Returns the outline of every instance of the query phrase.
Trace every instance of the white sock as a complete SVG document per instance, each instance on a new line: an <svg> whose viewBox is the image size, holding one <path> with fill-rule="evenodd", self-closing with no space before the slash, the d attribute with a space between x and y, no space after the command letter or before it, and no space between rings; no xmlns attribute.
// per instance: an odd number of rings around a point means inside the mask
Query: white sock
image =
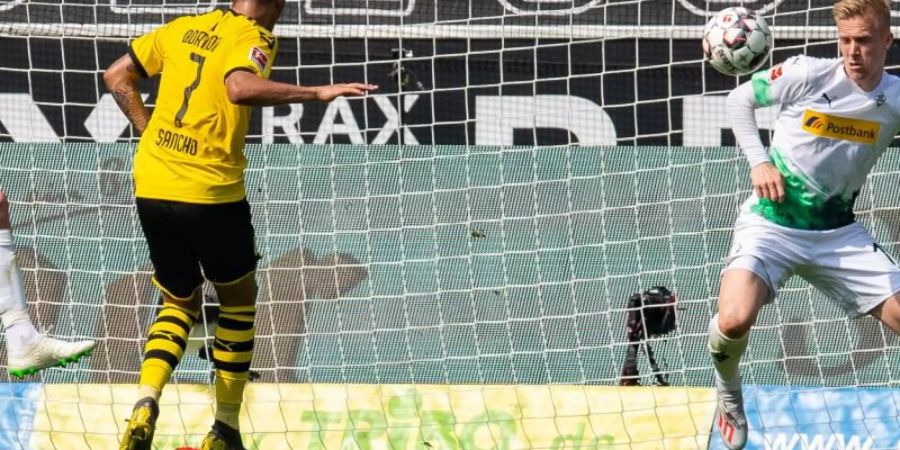
<svg viewBox="0 0 900 450"><path fill-rule="evenodd" d="M27 348L35 344L41 339L41 335L30 321L25 322L18 322L11 326L5 328L5 335L7 343L7 348L11 351L15 351Z"/></svg>
<svg viewBox="0 0 900 450"><path fill-rule="evenodd" d="M741 378L739 370L739 365L740 359L747 347L749 339L749 332L740 338L736 339L729 338L722 333L718 324L718 313L711 318L709 325L709 334L708 349L713 360L717 378L730 390L740 390Z"/></svg>
<svg viewBox="0 0 900 450"><path fill-rule="evenodd" d="M35 328L28 315L25 295L20 273L16 265L15 257L12 244L12 234L10 229L0 230L0 316L5 331L8 349L12 351L22 349L36 343L41 337Z"/></svg>

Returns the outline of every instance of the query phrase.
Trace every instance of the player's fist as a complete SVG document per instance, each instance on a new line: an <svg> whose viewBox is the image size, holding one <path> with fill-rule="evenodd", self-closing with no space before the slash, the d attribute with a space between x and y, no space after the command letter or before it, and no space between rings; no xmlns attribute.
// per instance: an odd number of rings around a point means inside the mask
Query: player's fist
<svg viewBox="0 0 900 450"><path fill-rule="evenodd" d="M767 161L752 168L751 173L751 182L754 190L758 197L767 199L779 203L784 200L784 184L782 175L775 166Z"/></svg>
<svg viewBox="0 0 900 450"><path fill-rule="evenodd" d="M358 83L342 83L340 84L336 84L317 87L316 96L318 101L328 102L340 96L360 96L377 89L377 85Z"/></svg>

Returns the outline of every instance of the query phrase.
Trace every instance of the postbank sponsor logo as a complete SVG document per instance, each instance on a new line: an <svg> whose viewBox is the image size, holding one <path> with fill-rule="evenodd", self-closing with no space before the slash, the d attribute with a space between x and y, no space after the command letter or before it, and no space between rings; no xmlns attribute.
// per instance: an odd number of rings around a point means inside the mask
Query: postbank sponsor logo
<svg viewBox="0 0 900 450"><path fill-rule="evenodd" d="M862 119L848 118L827 114L807 108L804 113L802 124L803 130L814 135L836 139L841 139L873 146L877 141L881 123Z"/></svg>

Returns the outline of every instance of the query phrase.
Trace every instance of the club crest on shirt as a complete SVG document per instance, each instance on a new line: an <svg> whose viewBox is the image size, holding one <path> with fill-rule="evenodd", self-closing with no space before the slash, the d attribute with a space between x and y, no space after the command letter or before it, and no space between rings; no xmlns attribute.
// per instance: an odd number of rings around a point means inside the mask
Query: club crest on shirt
<svg viewBox="0 0 900 450"><path fill-rule="evenodd" d="M250 51L249 58L259 69L261 71L265 71L268 61L268 56L261 49L257 47L253 47Z"/></svg>
<svg viewBox="0 0 900 450"><path fill-rule="evenodd" d="M884 93L880 93L875 96L876 107L879 107L886 102L886 97Z"/></svg>

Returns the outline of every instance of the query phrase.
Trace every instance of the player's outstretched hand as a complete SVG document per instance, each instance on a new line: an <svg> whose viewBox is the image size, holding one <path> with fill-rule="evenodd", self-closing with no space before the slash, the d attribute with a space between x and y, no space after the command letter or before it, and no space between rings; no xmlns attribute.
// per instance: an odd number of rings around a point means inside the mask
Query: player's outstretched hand
<svg viewBox="0 0 900 450"><path fill-rule="evenodd" d="M781 174L773 164L766 162L753 167L751 171L751 179L752 185L758 197L767 199L779 203L783 201L785 195L783 178Z"/></svg>
<svg viewBox="0 0 900 450"><path fill-rule="evenodd" d="M317 98L319 101L328 102L340 96L359 96L364 95L371 91L375 90L379 87L376 85L360 83L343 83L339 84L320 86L317 90Z"/></svg>

